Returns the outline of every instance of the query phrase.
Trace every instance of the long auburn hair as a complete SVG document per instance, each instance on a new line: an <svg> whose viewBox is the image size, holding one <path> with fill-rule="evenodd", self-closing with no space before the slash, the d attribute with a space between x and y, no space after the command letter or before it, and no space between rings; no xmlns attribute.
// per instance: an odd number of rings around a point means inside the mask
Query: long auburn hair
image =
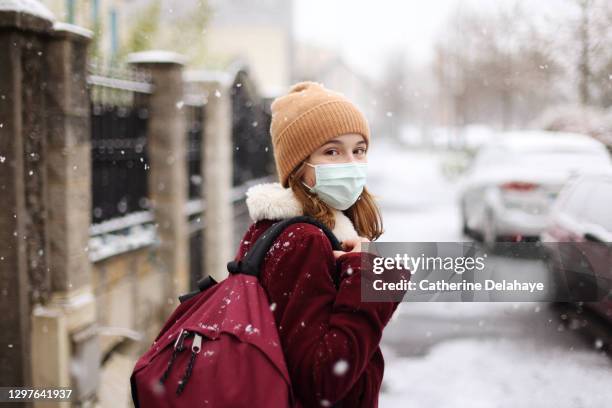
<svg viewBox="0 0 612 408"><path fill-rule="evenodd" d="M352 222L358 234L373 241L380 237L383 232L383 228L382 217L373 195L364 187L363 192L354 204L343 212ZM288 176L288 183L298 200L302 205L304 214L312 217L320 221L329 228L333 229L335 225L333 209L325 203L315 194L310 193L301 181L305 171L305 162L303 162Z"/></svg>

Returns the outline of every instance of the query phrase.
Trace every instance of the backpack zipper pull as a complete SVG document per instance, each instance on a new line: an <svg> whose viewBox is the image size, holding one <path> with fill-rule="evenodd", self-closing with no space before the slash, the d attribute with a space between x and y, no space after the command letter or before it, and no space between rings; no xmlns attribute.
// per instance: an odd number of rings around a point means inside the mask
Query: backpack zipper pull
<svg viewBox="0 0 612 408"><path fill-rule="evenodd" d="M181 331L175 342L174 347L175 351L177 348L179 352L184 350L184 340L187 336L188 335L188 331L184 329L181 329Z"/></svg>
<svg viewBox="0 0 612 408"><path fill-rule="evenodd" d="M179 381L178 386L176 392L177 396L181 394L192 373L193 368L196 356L200 353L201 349L202 340L202 336L195 332L194 338L191 349L192 351L188 365L182 379Z"/></svg>
<svg viewBox="0 0 612 408"><path fill-rule="evenodd" d="M163 384L166 380L169 374L171 368L177 356L178 352L183 351L184 349L184 340L189 333L187 330L182 329L176 340L174 344L174 349L171 357L165 370L160 379L160 383Z"/></svg>

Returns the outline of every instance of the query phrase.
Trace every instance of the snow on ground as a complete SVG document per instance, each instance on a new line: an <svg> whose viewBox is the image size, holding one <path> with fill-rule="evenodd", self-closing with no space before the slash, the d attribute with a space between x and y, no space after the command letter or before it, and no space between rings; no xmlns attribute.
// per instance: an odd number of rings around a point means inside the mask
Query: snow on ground
<svg viewBox="0 0 612 408"><path fill-rule="evenodd" d="M569 351L555 348L545 349L534 347L530 343L504 339L484 340L463 339L442 343L423 358L393 358L390 352L386 351L385 390L380 399L380 407L414 407L423 408L436 407L507 408L524 407L552 408L569 407L607 407L612 399L611 374L612 367L604 355L588 351Z"/></svg>
<svg viewBox="0 0 612 408"><path fill-rule="evenodd" d="M385 330L382 343L386 364L380 403L380 408L413 407L487 407L608 407L612 399L612 362L597 347L587 345L573 332L564 329L553 310L546 303L403 303ZM461 234L456 185L443 177L441 166L442 154L424 150L401 148L379 139L369 154L369 188L378 198L382 208L385 232L380 241L463 241L467 239Z"/></svg>

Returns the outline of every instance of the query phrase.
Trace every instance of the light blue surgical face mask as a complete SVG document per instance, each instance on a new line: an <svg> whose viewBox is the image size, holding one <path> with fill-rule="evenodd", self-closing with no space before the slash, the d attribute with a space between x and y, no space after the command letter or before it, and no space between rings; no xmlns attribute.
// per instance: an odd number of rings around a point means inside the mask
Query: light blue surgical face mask
<svg viewBox="0 0 612 408"><path fill-rule="evenodd" d="M321 164L313 165L307 162L306 164L314 168L316 180L315 185L311 187L302 182L311 192L317 194L320 199L330 206L339 210L345 210L352 206L357 200L361 194L366 183L367 167L367 163L349 162L345 163Z"/></svg>

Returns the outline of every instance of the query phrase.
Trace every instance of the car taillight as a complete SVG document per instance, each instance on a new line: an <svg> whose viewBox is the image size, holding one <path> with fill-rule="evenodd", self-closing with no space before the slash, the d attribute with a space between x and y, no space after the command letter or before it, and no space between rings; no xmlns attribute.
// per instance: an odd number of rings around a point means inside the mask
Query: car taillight
<svg viewBox="0 0 612 408"><path fill-rule="evenodd" d="M538 188L538 184L528 182L524 182L515 181L511 182L504 183L500 186L502 190L509 191L521 192L532 191Z"/></svg>

